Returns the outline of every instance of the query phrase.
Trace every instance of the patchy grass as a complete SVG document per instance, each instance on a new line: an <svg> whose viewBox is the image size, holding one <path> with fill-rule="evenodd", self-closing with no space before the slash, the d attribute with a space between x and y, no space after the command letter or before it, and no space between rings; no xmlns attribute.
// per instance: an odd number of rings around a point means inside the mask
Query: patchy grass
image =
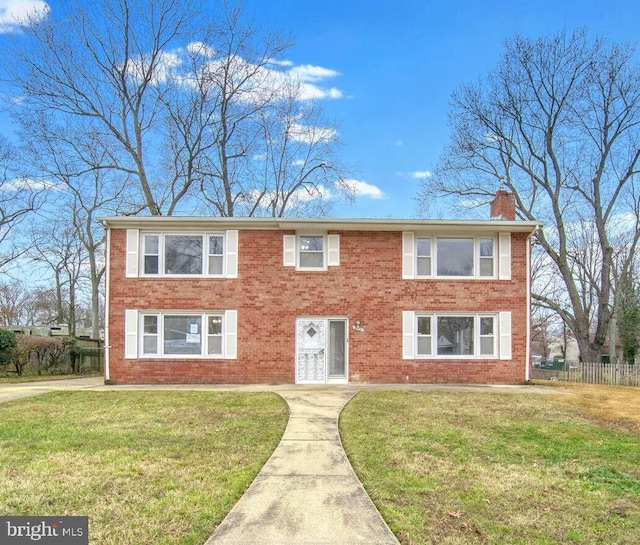
<svg viewBox="0 0 640 545"><path fill-rule="evenodd" d="M538 380L536 384L543 385L571 395L563 396L559 399L555 399L556 402L562 402L579 410L582 414L600 422L604 425L610 425L623 428L640 431L640 388L633 387L598 385Z"/></svg>
<svg viewBox="0 0 640 545"><path fill-rule="evenodd" d="M0 374L0 384L8 384L47 381L53 381L71 379L88 378L94 376L101 376L103 375L97 372L95 373L69 374L63 375L27 375L19 376L15 373Z"/></svg>
<svg viewBox="0 0 640 545"><path fill-rule="evenodd" d="M0 405L0 513L15 515L89 515L91 542L106 545L172 544L183 545L203 543L246 489L276 446L285 428L288 416L285 401L273 394L182 392L59 392Z"/></svg>
<svg viewBox="0 0 640 545"><path fill-rule="evenodd" d="M443 545L496 544L637 544L640 533L640 435L635 431L602 425L603 420L593 421L588 410L570 396L428 392L360 392L343 411L340 423L343 443L355 470L388 524L404 545L434 544Z"/></svg>

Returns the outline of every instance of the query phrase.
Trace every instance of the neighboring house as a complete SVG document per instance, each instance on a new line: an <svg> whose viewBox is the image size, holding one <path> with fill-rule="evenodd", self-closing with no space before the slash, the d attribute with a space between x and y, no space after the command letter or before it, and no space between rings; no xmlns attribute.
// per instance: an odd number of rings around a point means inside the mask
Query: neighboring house
<svg viewBox="0 0 640 545"><path fill-rule="evenodd" d="M481 221L454 221L176 217L117 217L101 219L107 231L106 380L115 383L418 383L422 382L521 383L528 380L530 295L530 237L540 225L516 220L512 195L499 191L492 206L492 215L510 218Z"/></svg>
<svg viewBox="0 0 640 545"><path fill-rule="evenodd" d="M579 360L579 348L576 339L572 336L567 336L566 340L561 337L555 340L549 344L548 349L550 355L548 359L561 359L572 362L575 362Z"/></svg>

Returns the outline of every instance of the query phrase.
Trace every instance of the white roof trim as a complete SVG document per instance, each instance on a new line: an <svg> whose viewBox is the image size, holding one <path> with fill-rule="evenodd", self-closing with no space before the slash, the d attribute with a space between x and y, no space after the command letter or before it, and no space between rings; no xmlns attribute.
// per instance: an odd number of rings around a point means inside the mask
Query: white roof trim
<svg viewBox="0 0 640 545"><path fill-rule="evenodd" d="M181 217L177 216L123 216L97 218L105 228L174 229L213 229L268 230L295 231L303 230L312 231L384 231L399 232L403 231L454 232L499 232L520 232L531 233L544 225L540 222L493 220L428 220L406 219L369 219L311 218L307 219L293 218Z"/></svg>

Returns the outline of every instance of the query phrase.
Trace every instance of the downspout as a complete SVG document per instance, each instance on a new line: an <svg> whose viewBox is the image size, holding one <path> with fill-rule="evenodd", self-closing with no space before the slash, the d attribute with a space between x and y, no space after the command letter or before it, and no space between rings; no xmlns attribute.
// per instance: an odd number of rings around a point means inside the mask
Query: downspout
<svg viewBox="0 0 640 545"><path fill-rule="evenodd" d="M525 362L525 379L526 383L529 383L531 379L530 374L530 363L531 341L531 318L532 308L531 285L531 238L536 233L538 227L527 236L526 243L526 285L527 301L526 324L526 339Z"/></svg>
<svg viewBox="0 0 640 545"><path fill-rule="evenodd" d="M106 238L105 242L106 246L105 257L105 281L104 330L104 380L105 384L110 384L110 370L109 366L110 354L109 325L110 288L110 227L105 223L102 224L106 231Z"/></svg>

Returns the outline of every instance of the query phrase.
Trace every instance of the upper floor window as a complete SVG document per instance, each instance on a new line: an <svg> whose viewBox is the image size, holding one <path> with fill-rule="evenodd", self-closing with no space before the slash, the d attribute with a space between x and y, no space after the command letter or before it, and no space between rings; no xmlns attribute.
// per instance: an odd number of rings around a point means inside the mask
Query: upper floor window
<svg viewBox="0 0 640 545"><path fill-rule="evenodd" d="M415 277L460 277L464 278L485 277L491 278L496 276L495 241L494 237L429 237L417 236L415 240Z"/></svg>
<svg viewBox="0 0 640 545"><path fill-rule="evenodd" d="M299 267L303 269L309 268L314 269L324 269L325 265L324 236L298 236L298 256Z"/></svg>
<svg viewBox="0 0 640 545"><path fill-rule="evenodd" d="M173 275L177 276L188 275L215 275L219 276L223 275L224 252L224 236L220 234L154 234L142 234L142 275Z"/></svg>
<svg viewBox="0 0 640 545"><path fill-rule="evenodd" d="M126 277L131 278L142 276L186 277L202 276L230 278L238 278L238 242L239 238L237 230L228 230L221 232L142 232L138 229L126 229Z"/></svg>
<svg viewBox="0 0 640 545"><path fill-rule="evenodd" d="M299 270L308 271L325 271L329 267L340 266L340 235L336 234L300 234L296 235L283 235L283 265L287 267L295 267Z"/></svg>

